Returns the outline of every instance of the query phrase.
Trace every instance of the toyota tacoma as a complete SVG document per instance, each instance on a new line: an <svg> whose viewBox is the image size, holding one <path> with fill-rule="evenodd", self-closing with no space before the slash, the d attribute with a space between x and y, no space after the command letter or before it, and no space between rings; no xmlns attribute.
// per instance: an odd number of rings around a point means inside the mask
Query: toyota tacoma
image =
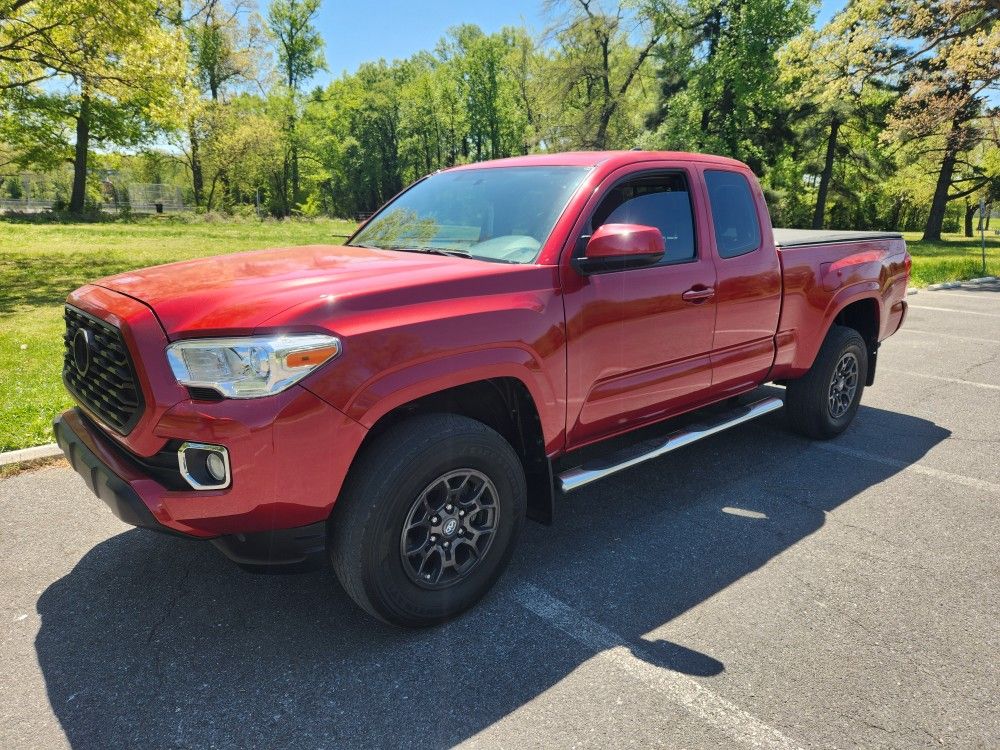
<svg viewBox="0 0 1000 750"><path fill-rule="evenodd" d="M483 597L507 564L524 518L550 523L557 498L642 462L782 407L793 430L814 439L832 438L849 426L875 373L879 344L903 325L911 260L899 233L772 230L763 192L749 167L732 159L688 153L627 151L536 155L461 166L427 175L387 203L342 245L305 246L211 257L114 275L75 290L66 303L64 382L77 404L54 421L58 443L92 490L125 523L213 544L246 569L291 570L329 562L346 591L367 612L390 623L419 627L451 618Z"/></svg>

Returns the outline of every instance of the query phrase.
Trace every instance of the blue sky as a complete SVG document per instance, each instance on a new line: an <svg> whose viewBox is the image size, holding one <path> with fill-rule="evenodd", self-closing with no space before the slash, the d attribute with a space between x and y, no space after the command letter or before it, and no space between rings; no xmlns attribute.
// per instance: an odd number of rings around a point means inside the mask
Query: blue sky
<svg viewBox="0 0 1000 750"><path fill-rule="evenodd" d="M422 49L431 49L449 27L462 23L474 23L490 33L504 26L524 23L534 31L542 30L546 24L542 11L542 0L372 0L363 3L352 0L324 0L320 9L317 25L325 40L325 53L329 72L316 76L315 83L323 83L345 71L353 71L362 62L383 57L387 59L404 58ZM845 4L847 0L821 0L817 23L823 23Z"/></svg>

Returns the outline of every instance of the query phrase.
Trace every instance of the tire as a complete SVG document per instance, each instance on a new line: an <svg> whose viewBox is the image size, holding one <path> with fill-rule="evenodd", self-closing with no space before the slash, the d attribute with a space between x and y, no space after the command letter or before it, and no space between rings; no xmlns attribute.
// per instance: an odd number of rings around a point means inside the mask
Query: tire
<svg viewBox="0 0 1000 750"><path fill-rule="evenodd" d="M811 368L803 377L787 382L785 406L790 425L794 431L813 439L830 439L840 434L850 425L858 409L867 378L868 354L864 339L855 329L834 325L828 333ZM853 377L844 377L852 368L853 361Z"/></svg>
<svg viewBox="0 0 1000 750"><path fill-rule="evenodd" d="M331 515L329 548L334 571L345 590L364 611L389 624L421 628L445 621L473 606L493 585L507 565L526 512L526 484L522 463L507 441L487 425L463 416L448 414L419 415L388 429L363 451L352 470ZM404 535L404 524L412 529Z"/></svg>

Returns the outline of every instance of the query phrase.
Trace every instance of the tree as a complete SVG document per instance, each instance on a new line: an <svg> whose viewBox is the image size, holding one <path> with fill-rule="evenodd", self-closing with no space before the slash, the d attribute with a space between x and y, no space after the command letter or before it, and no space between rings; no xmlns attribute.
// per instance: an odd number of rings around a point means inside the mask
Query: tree
<svg viewBox="0 0 1000 750"><path fill-rule="evenodd" d="M555 140L573 147L603 149L622 138L612 136L613 126L625 116L629 98L647 65L650 55L663 36L667 5L665 0L643 0L635 5L625 2L603 4L598 0L547 0L546 9L555 19L553 35L557 48L549 73L556 89L549 95L565 104ZM625 124L622 130L628 134L631 129Z"/></svg>
<svg viewBox="0 0 1000 750"><path fill-rule="evenodd" d="M779 73L778 50L805 27L809 19L809 3L805 0L691 0L687 5L663 9L666 36L656 52L659 63L660 97L658 108L647 124L657 131L651 140L658 144L724 154L746 161L760 174L776 162L793 137Z"/></svg>
<svg viewBox="0 0 1000 750"><path fill-rule="evenodd" d="M32 88L38 81L52 78L68 83L61 105L67 117L73 121L75 132L73 150L74 177L70 209L78 213L84 209L89 154L92 141L134 145L150 135L158 125L171 119L186 51L178 34L165 25L161 3L156 0L123 0L111 4L97 0L5 0L0 11L0 89L20 97L19 102L27 110L47 99ZM54 111L51 100L43 108Z"/></svg>
<svg viewBox="0 0 1000 750"><path fill-rule="evenodd" d="M205 178L201 155L206 140L217 136L211 125L229 121L215 116L214 109L224 105L224 94L227 88L235 87L252 82L260 71L264 37L260 20L245 0L234 0L228 4L220 0L208 0L195 8L190 17L179 21L183 25L189 45L189 65L192 84L201 98L189 103L187 125L188 146L186 155L191 173L193 193L196 205L203 205ZM227 179L223 174L220 178L225 185Z"/></svg>
<svg viewBox="0 0 1000 750"><path fill-rule="evenodd" d="M979 145L987 129L981 125L992 114L989 97L1000 81L1000 4L969 0L895 0L878 6L885 32L909 40L911 49L902 62L907 91L901 99L890 123L891 136L899 141L920 142L926 155L935 157L937 163L935 187L924 229L924 240L939 241L948 202L982 191L991 177L964 156Z"/></svg>
<svg viewBox="0 0 1000 750"><path fill-rule="evenodd" d="M849 5L820 30L807 29L787 44L780 54L781 80L787 91L789 111L801 114L807 129L822 134L823 152L811 225L815 230L823 227L835 163L843 145L842 128L863 128L867 115L880 111L893 95L880 73L890 66L894 50L883 37L880 30L861 15L857 5Z"/></svg>
<svg viewBox="0 0 1000 750"><path fill-rule="evenodd" d="M285 214L289 213L291 204L300 198L299 147L295 131L299 116L298 99L302 86L319 70L324 69L323 41L313 22L321 0L272 0L268 16L268 26L276 41L279 65L283 75L283 82L288 92L287 136L288 140L288 152L284 160ZM289 185L291 189L291 197L287 198Z"/></svg>
<svg viewBox="0 0 1000 750"><path fill-rule="evenodd" d="M523 150L526 119L519 105L518 85L510 63L517 43L515 30L508 28L487 36L478 26L464 25L450 30L448 39L438 47L438 53L445 64L445 72L452 77L452 85L459 98L464 104L468 143L463 150L475 161L510 156Z"/></svg>

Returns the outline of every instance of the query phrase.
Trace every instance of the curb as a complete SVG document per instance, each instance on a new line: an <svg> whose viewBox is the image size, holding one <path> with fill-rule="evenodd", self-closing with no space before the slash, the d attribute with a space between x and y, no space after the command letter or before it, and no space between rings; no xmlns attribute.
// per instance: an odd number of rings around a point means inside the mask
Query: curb
<svg viewBox="0 0 1000 750"><path fill-rule="evenodd" d="M987 276L970 279L966 281L948 282L930 285L925 289L932 291L948 289L960 288L965 284L981 284L995 282L999 279L995 276Z"/></svg>
<svg viewBox="0 0 1000 750"><path fill-rule="evenodd" d="M0 453L0 467L33 461L62 455L62 451L57 444L53 443L44 445Z"/></svg>

